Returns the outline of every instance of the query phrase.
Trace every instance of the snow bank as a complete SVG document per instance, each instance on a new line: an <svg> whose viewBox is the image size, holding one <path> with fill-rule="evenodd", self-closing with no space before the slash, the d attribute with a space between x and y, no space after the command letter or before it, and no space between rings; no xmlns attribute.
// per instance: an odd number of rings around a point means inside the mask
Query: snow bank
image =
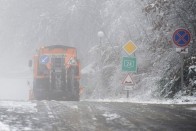
<svg viewBox="0 0 196 131"><path fill-rule="evenodd" d="M193 107L189 108L186 109L190 110L195 110L196 112L196 107Z"/></svg>
<svg viewBox="0 0 196 131"><path fill-rule="evenodd" d="M143 100L136 99L134 98L135 99L128 98L112 99L89 99L84 101L99 102L125 102L134 103L149 104L196 104L196 97L192 96L184 96L184 97L172 99L166 99L160 100L156 99L146 100L147 101Z"/></svg>

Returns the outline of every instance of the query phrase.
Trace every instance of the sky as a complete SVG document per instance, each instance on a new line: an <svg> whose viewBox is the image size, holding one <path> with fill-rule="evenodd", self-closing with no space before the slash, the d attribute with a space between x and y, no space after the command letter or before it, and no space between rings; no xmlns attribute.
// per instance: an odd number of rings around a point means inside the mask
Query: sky
<svg viewBox="0 0 196 131"><path fill-rule="evenodd" d="M27 81L30 80L32 81L32 69L28 69L28 61L33 58L37 48L46 45L62 44L64 45L76 47L78 51L78 55L82 65L85 65L88 60L86 56L89 48L98 42L97 34L98 30L94 20L92 17L92 13L96 13L91 6L90 13L87 9L89 3L94 4L90 2L88 3L84 0L81 4L78 0L72 1L61 0L57 1L37 0L29 1L23 0L19 1L9 0L0 0L0 47L1 45L0 52L1 50L0 59L1 59L0 64L2 68L0 70L0 99L28 99L28 90ZM86 4L87 6L83 6Z"/></svg>

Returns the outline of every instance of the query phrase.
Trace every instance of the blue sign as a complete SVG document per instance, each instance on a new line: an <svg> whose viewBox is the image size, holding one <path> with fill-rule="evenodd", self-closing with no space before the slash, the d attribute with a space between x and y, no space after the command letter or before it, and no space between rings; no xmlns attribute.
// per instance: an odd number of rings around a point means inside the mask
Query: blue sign
<svg viewBox="0 0 196 131"><path fill-rule="evenodd" d="M191 39L191 35L188 30L184 29L178 29L174 32L173 36L173 40L174 44L175 44L180 47L185 47L189 44Z"/></svg>
<svg viewBox="0 0 196 131"><path fill-rule="evenodd" d="M40 62L43 64L47 64L49 61L49 57L46 55L42 55L40 58Z"/></svg>

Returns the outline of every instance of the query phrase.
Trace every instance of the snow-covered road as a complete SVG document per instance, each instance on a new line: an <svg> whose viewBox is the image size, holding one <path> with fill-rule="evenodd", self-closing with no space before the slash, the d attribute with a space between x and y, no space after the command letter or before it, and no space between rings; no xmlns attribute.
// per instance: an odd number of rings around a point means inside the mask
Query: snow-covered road
<svg viewBox="0 0 196 131"><path fill-rule="evenodd" d="M196 105L183 105L161 104L124 103L114 102L89 102L85 101L79 102L48 101L34 101L30 102L26 101L0 101L0 131L65 131L119 131L142 130L174 130L178 131L183 130L196 130Z"/></svg>

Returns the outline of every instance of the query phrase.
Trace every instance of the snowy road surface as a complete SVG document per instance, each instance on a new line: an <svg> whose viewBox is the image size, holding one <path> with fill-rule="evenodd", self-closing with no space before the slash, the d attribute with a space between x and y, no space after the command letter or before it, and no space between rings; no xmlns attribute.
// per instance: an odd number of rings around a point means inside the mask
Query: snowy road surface
<svg viewBox="0 0 196 131"><path fill-rule="evenodd" d="M155 104L147 104L107 102L84 102L86 101L78 102L38 101L28 102L10 101L0 101L0 131L65 131L114 131L149 130L157 130L161 131L170 130L178 131L185 130L191 131L192 130L196 130L196 105L173 105L161 104L163 105Z"/></svg>

